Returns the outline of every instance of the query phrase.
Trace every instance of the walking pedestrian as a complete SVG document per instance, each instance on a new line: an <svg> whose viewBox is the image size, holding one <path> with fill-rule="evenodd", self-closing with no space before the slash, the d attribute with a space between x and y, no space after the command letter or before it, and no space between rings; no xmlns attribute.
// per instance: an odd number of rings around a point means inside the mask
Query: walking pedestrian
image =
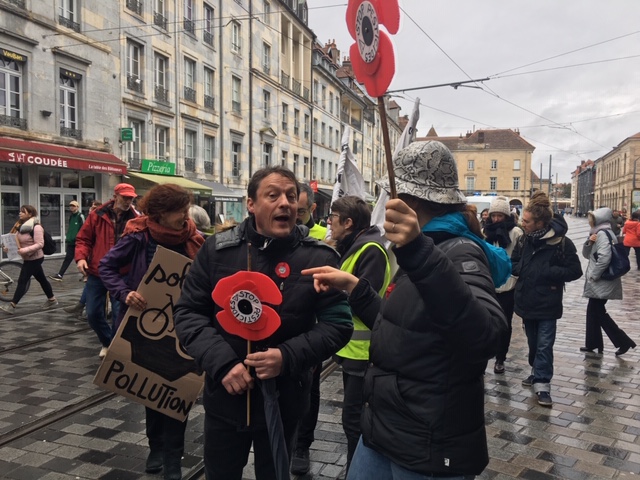
<svg viewBox="0 0 640 480"><path fill-rule="evenodd" d="M188 190L173 184L155 185L140 201L137 206L144 215L131 220L127 223L122 239L100 260L99 273L103 283L113 297L120 302L140 310L146 309L146 300L136 290L147 271L158 245L193 259L206 238L199 233L193 220L189 218L189 208L192 201L192 195ZM184 439L187 420L179 421L146 406L146 430L150 451L146 462L145 473L157 473L164 470L164 480L181 480L181 460L184 450ZM114 327L116 331L125 315L125 308L120 308ZM120 273L123 268L127 268L130 273L124 278Z"/></svg>
<svg viewBox="0 0 640 480"><path fill-rule="evenodd" d="M631 215L631 219L625 222L623 227L624 241L624 245L628 256L632 247L634 249L637 267L640 271L640 210L636 210Z"/></svg>
<svg viewBox="0 0 640 480"><path fill-rule="evenodd" d="M121 237L128 221L139 216L137 212L132 207L132 203L136 196L135 188L131 184L122 183L115 185L113 199L91 213L77 235L75 260L79 271L87 277L86 286L86 302L88 323L96 333L102 346L99 356L104 357L113 337L114 331L107 321L105 313L105 306L107 290L100 278L98 268L100 261ZM118 318L118 302L112 298L112 319Z"/></svg>
<svg viewBox="0 0 640 480"><path fill-rule="evenodd" d="M611 341L618 349L615 353L616 357L627 353L629 349L636 347L636 343L620 328L606 311L606 304L608 300L621 300L623 296L622 281L621 277L611 280L602 279L601 275L608 269L612 256L612 243L616 244L617 240L613 234L611 226L612 214L611 209L604 207L588 213L588 217L591 228L589 237L583 246L582 255L589 260L585 276L584 295L588 300L586 316L586 333L585 346L579 349L583 352L597 352L602 355L604 349L602 331L603 329Z"/></svg>
<svg viewBox="0 0 640 480"><path fill-rule="evenodd" d="M459 189L456 164L449 150L439 142L413 142L399 152L393 161L398 197L386 203L384 227L400 268L386 292L384 302L368 282L346 272L324 266L302 272L313 275L316 288L323 292L331 287L348 292L353 313L365 322L374 322L369 353L369 364L364 377L361 435L348 474L348 480L424 479L444 477L457 480L471 479L480 474L488 463L484 410L484 373L489 359L495 355L498 336L507 325L496 297L493 277L499 270L495 283L500 284L510 271L509 259L482 239L478 218L466 206L466 199ZM383 188L389 189L388 180L380 183Z"/></svg>
<svg viewBox="0 0 640 480"><path fill-rule="evenodd" d="M323 265L337 266L338 254L325 244L307 236L307 229L296 225L299 185L293 172L280 165L256 170L249 183L247 205L250 216L238 225L209 239L198 254L185 279L181 296L174 309L176 332L181 343L206 375L203 403L205 409L204 450L205 475L211 479L240 480L252 445L255 459L255 478L259 480L275 478L275 468L267 425L263 395L260 388L253 388L264 380L275 379L277 396L288 457L298 421L308 408L312 368L347 344L353 330L350 310L344 293L337 291L317 293L310 279L301 277L301 269ZM249 258L252 271L263 273L274 282L282 293L282 302L277 308L281 324L266 340L252 341L250 353L246 341L224 329L222 321L232 315L247 316L238 310L224 310L228 315L220 315L222 308L213 301L212 292L220 281L247 268ZM238 305L245 313L249 302L245 300ZM249 408L247 393L251 389Z"/></svg>
<svg viewBox="0 0 640 480"><path fill-rule="evenodd" d="M516 224L515 217L511 214L508 199L502 196L498 196L491 203L488 220L483 231L487 241L497 247L504 248L510 257L523 232ZM512 332L512 321L514 306L515 287L517 279L512 274L505 284L496 289L496 296L504 312L508 327L499 340L494 369L494 373L503 374L505 370L504 364L509 349Z"/></svg>
<svg viewBox="0 0 640 480"><path fill-rule="evenodd" d="M531 374L521 382L525 386L533 386L539 405L551 407L553 403L550 393L550 383L553 376L553 348L556 336L557 320L562 317L563 309L562 301L565 283L578 279L582 274L582 268L574 244L566 235L568 228L566 221L559 215L553 215L549 198L543 191L537 191L523 211L521 224L525 234L512 252L513 275L518 277L515 289L515 301L514 310L523 320L528 343L528 361L532 369Z"/></svg>
<svg viewBox="0 0 640 480"><path fill-rule="evenodd" d="M75 245L76 237L80 229L84 222L84 216L81 212L79 203L74 200L69 203L69 206L71 213L65 239L65 246L66 252L65 257L57 274L48 277L56 281L62 281L66 270L74 259L75 253Z"/></svg>
<svg viewBox="0 0 640 480"><path fill-rule="evenodd" d="M17 286L11 302L7 305L0 306L1 310L11 315L15 313L17 305L26 293L28 280L33 276L40 285L47 298L46 302L39 308L46 310L59 304L55 297L50 283L47 279L42 266L44 259L43 249L44 245L44 230L39 221L36 208L30 205L21 205L19 212L19 219L9 233L16 234L19 247L18 254L23 258L23 263L18 280Z"/></svg>

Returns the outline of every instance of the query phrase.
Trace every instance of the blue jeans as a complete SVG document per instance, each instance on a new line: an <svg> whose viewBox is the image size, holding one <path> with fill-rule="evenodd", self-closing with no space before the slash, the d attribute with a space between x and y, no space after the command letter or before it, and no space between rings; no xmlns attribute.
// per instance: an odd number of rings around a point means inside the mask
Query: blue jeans
<svg viewBox="0 0 640 480"><path fill-rule="evenodd" d="M435 478L440 478L428 475L410 471L394 463L389 459L364 445L361 437L359 441L348 472L347 480L423 480ZM461 476L449 477L445 480L471 480L476 477L473 475L459 475Z"/></svg>
<svg viewBox="0 0 640 480"><path fill-rule="evenodd" d="M91 327L96 333L101 343L105 347L109 347L114 334L113 326L109 324L105 316L105 307L107 290L100 278L93 275L88 275L84 293L86 293L86 305L88 322ZM117 318L120 303L111 297L112 309L112 319Z"/></svg>
<svg viewBox="0 0 640 480"><path fill-rule="evenodd" d="M555 342L557 321L555 319L547 320L537 320L523 319L529 348L528 360L532 370L534 392L550 392L550 382L553 375L553 347Z"/></svg>

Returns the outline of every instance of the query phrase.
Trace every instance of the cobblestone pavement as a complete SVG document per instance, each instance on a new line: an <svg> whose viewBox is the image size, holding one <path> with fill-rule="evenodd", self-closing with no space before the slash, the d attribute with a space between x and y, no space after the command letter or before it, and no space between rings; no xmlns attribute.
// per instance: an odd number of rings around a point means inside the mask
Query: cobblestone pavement
<svg viewBox="0 0 640 480"><path fill-rule="evenodd" d="M64 312L61 308L78 300L82 286L75 273L68 273L63 282L52 282L60 307L42 313L39 307L45 299L37 283L32 283L30 297L20 304L20 312L12 317L0 312L0 479L156 479L161 477L143 474L147 451L142 407L117 395L100 405L72 414L48 427L14 439L16 430L45 420L56 410L81 405L102 392L91 383L99 364L97 339L86 323ZM555 352L555 372L552 384L553 408L538 406L531 389L521 386L521 380L530 373L526 358L526 341L519 317L514 317L514 333L504 375L495 375L490 361L486 374L486 414L491 462L480 479L640 479L640 403L639 348L617 358L612 344L605 338L605 350L602 356L578 352L584 341L586 299L582 298L583 278L567 285L564 301L565 313L559 323ZM316 438L311 451L311 472L304 479L334 479L346 461L346 443L341 424L342 379L337 370L321 386L322 400ZM640 272L634 269L623 278L625 300L608 302L607 306L611 315L637 343L640 339L640 319L637 312L640 289ZM187 444L183 465L185 473L202 458L203 410L199 403L192 409L187 430ZM588 230L586 220L570 218L570 235L579 250ZM55 273L61 260L46 258L45 271ZM244 473L247 479L253 479L251 459ZM18 349L14 347L27 343L31 346Z"/></svg>

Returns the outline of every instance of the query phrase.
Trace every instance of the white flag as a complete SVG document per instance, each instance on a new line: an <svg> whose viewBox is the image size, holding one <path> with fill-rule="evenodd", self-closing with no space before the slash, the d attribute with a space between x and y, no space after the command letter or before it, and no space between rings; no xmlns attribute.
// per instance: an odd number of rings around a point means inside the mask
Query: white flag
<svg viewBox="0 0 640 480"><path fill-rule="evenodd" d="M419 109L420 99L416 98L412 112L408 122L396 146L393 156L395 158L399 152L401 150L409 145L414 140L416 132L416 128L419 118ZM389 195L384 189L380 189L379 195L372 213L371 221L371 225L376 225L379 229L383 236L385 233L383 226L385 219L385 206L389 199ZM389 241L385 247L389 247Z"/></svg>
<svg viewBox="0 0 640 480"><path fill-rule="evenodd" d="M356 160L350 150L349 144L350 138L350 128L345 128L341 144L341 153L336 173L336 180L333 191L331 204L341 197L348 195L356 196L365 200L365 183L363 178L357 167ZM330 238L330 226L328 226L327 233L327 238Z"/></svg>

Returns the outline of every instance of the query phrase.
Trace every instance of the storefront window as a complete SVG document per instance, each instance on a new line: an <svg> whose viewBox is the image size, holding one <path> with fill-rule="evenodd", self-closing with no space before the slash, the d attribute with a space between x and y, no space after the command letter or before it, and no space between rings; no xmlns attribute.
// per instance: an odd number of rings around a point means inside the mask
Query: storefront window
<svg viewBox="0 0 640 480"><path fill-rule="evenodd" d="M19 218L20 200L20 193L12 193L4 192L1 193L2 229L3 234L9 233L12 228Z"/></svg>
<svg viewBox="0 0 640 480"><path fill-rule="evenodd" d="M82 175L81 178L81 188L89 188L93 189L97 187L95 187L96 181L95 176L91 175Z"/></svg>
<svg viewBox="0 0 640 480"><path fill-rule="evenodd" d="M60 172L50 171L44 170L40 170L39 175L39 187L61 187L61 176Z"/></svg>
<svg viewBox="0 0 640 480"><path fill-rule="evenodd" d="M0 184L7 186L22 186L22 170L17 167L0 167Z"/></svg>
<svg viewBox="0 0 640 480"><path fill-rule="evenodd" d="M63 188L78 188L79 180L78 172L73 171L68 172L64 172L62 175L62 184Z"/></svg>

